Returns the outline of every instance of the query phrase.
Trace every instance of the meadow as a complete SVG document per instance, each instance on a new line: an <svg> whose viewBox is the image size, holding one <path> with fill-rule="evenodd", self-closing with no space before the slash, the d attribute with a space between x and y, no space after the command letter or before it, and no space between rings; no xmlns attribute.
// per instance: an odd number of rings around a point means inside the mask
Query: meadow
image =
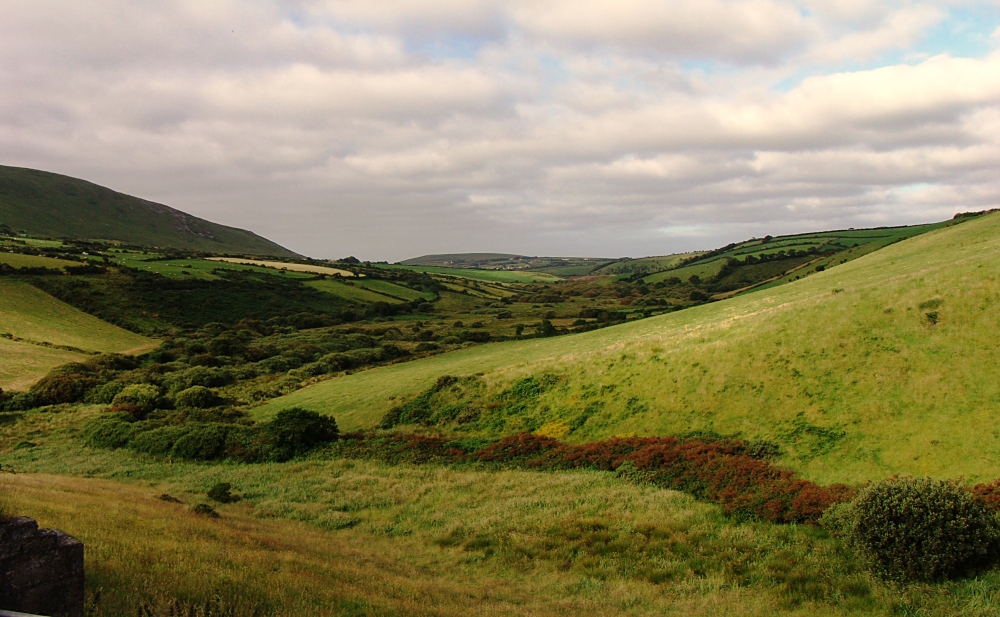
<svg viewBox="0 0 1000 617"><path fill-rule="evenodd" d="M0 423L5 465L18 473L0 475L0 487L10 508L37 518L42 525L68 530L87 544L89 615L375 615L614 614L659 615L991 615L1000 601L1000 575L994 572L951 583L897 587L870 577L840 541L820 527L733 522L714 506L673 491L628 481L607 472L539 472L460 466L395 464L345 456L337 444L308 458L286 464L196 464L81 446L80 427L101 410L96 406L28 412L17 421ZM229 505L210 502L205 492L218 482L227 482L242 499ZM192 512L191 505L209 502L221 516L214 518Z"/></svg>
<svg viewBox="0 0 1000 617"><path fill-rule="evenodd" d="M550 282L559 280L558 276L541 272L510 270L500 270L465 268L456 268L433 266L388 265L382 267L404 269L431 274L472 279L481 281L523 283L538 282Z"/></svg>
<svg viewBox="0 0 1000 617"><path fill-rule="evenodd" d="M1000 383L991 354L999 344L991 310L999 298L1000 215L993 215L925 234L789 284L682 311L570 337L491 344L329 380L274 400L252 411L261 418L293 404L336 416L347 428L372 428L391 407L417 397L443 375L481 375L475 392L455 402L479 413L473 424L440 426L435 429L473 434L517 432L547 426L573 442L624 434L683 434L700 430L772 441L782 447L781 463L819 482L875 480L900 472L981 481L997 476ZM516 381L534 376L548 383L528 405L505 417L497 401Z"/></svg>
<svg viewBox="0 0 1000 617"><path fill-rule="evenodd" d="M239 258L217 257L210 257L207 259L211 261L232 263L242 265L249 265L280 270L286 270L292 272L304 272L316 274L323 274L331 276L338 275L345 277L352 277L356 275L352 272L347 270L318 265L284 262L254 260Z"/></svg>
<svg viewBox="0 0 1000 617"><path fill-rule="evenodd" d="M104 352L137 353L152 350L158 342L111 325L66 304L23 282L0 277L0 335L6 335L8 339L2 340L4 360L0 369L0 388L20 389L32 383L56 366L85 357L89 353Z"/></svg>

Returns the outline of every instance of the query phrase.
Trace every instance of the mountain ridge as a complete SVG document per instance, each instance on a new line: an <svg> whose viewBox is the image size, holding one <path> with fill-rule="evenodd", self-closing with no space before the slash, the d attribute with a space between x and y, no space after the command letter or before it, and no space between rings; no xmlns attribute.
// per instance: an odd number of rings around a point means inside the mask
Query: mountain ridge
<svg viewBox="0 0 1000 617"><path fill-rule="evenodd" d="M184 250L261 255L280 257L300 257L296 253L250 231L211 222L166 205L122 193L82 179L40 170L0 165L0 223L28 234L70 239L107 240L154 247Z"/></svg>

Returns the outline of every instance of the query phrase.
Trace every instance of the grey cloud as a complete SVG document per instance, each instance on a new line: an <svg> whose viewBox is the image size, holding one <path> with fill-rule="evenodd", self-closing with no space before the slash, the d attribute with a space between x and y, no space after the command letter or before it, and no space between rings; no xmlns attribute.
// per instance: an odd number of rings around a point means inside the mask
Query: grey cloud
<svg viewBox="0 0 1000 617"><path fill-rule="evenodd" d="M804 15L792 3L764 0L696 3L598 2L579 4L392 0L372 2L254 2L42 3L13 0L0 9L0 161L80 176L229 224L245 226L312 255L396 260L422 253L462 250L607 255L664 253L707 247L761 233L931 220L996 200L1000 126L1000 53L974 60L941 56L910 65L822 72L782 92L774 84L810 67L816 56L850 55L887 24L915 24L909 4L809 3L815 15ZM479 36L468 51L434 58L422 43ZM731 62L734 67L718 72L684 64L693 59ZM919 23L886 45L904 45L921 32ZM927 24L941 7L919 7Z"/></svg>

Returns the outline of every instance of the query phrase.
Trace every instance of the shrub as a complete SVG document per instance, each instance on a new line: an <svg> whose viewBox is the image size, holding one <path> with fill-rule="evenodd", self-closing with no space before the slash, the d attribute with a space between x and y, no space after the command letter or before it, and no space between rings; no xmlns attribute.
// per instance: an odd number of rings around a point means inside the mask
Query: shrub
<svg viewBox="0 0 1000 617"><path fill-rule="evenodd" d="M90 390L85 397L86 402L97 404L110 404L121 391L125 387L124 384L118 381L111 381Z"/></svg>
<svg viewBox="0 0 1000 617"><path fill-rule="evenodd" d="M218 423L192 423L183 427L188 430L176 438L169 452L172 457L203 461L216 460L224 457L226 452L230 425Z"/></svg>
<svg viewBox="0 0 1000 617"><path fill-rule="evenodd" d="M221 400L212 390L204 386L193 386L178 393L175 398L175 406L179 408L191 408L202 409L212 407L220 404Z"/></svg>
<svg viewBox="0 0 1000 617"><path fill-rule="evenodd" d="M82 399L87 390L96 384L96 380L84 371L87 370L81 365L67 365L66 370L57 369L31 387L30 392L35 395L38 405L51 405L76 402ZM83 371L77 372L68 367L79 366Z"/></svg>
<svg viewBox="0 0 1000 617"><path fill-rule="evenodd" d="M230 491L232 487L231 483L217 483L208 490L206 494L209 499L221 503L229 503L236 500Z"/></svg>
<svg viewBox="0 0 1000 617"><path fill-rule="evenodd" d="M107 448L119 448L127 446L139 427L129 417L122 414L107 414L97 418L89 423L84 431L85 443L92 446Z"/></svg>
<svg viewBox="0 0 1000 617"><path fill-rule="evenodd" d="M889 579L904 581L919 580L933 580L958 575L986 563L995 552L1000 536L1000 524L981 501L974 498L971 492L956 482L948 482L924 478L905 478L895 477L872 485L861 492L854 505L853 520L849 532L852 543L869 562L875 573Z"/></svg>
<svg viewBox="0 0 1000 617"><path fill-rule="evenodd" d="M274 461L286 461L305 454L317 446L336 440L340 434L336 422L333 418L300 408L290 408L279 412L272 420L263 424L261 428L269 450L268 458Z"/></svg>
<svg viewBox="0 0 1000 617"><path fill-rule="evenodd" d="M160 390L157 386L150 384L133 384L124 387L112 400L112 405L130 405L136 407L141 414L146 414L155 409L161 404L161 394Z"/></svg>
<svg viewBox="0 0 1000 617"><path fill-rule="evenodd" d="M36 396L30 392L18 392L14 393L7 393L2 401L0 399L0 411L12 412L19 411L25 411L33 408L39 406Z"/></svg>
<svg viewBox="0 0 1000 617"><path fill-rule="evenodd" d="M196 514L206 516L213 518L219 518L219 515L211 505L204 503L200 503L192 507L191 511Z"/></svg>

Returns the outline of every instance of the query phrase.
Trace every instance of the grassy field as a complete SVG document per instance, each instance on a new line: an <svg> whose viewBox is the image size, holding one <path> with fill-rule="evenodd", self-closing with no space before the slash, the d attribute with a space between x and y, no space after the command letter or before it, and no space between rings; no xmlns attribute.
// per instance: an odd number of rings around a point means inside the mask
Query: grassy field
<svg viewBox="0 0 1000 617"><path fill-rule="evenodd" d="M354 277L353 273L349 271L341 269L314 265L294 263L241 259L243 258L209 257L209 261L225 262L243 265L250 265L294 272L304 272L317 274L338 275L346 277Z"/></svg>
<svg viewBox="0 0 1000 617"><path fill-rule="evenodd" d="M77 406L72 413L30 412L0 423L0 460L18 473L0 475L0 489L10 510L36 518L42 526L63 529L86 543L88 614L106 616L145 614L280 615L741 615L992 615L1000 601L999 573L941 585L887 586L869 577L841 543L816 527L732 522L715 507L670 490L634 484L604 472L539 472L393 464L343 458L336 446L305 460L284 464L210 465L158 460L121 451L93 450L80 445L80 427L101 409ZM189 511L216 482L229 482L244 499L232 505L215 505L222 518L201 517ZM178 504L158 498L163 493L180 500Z"/></svg>
<svg viewBox="0 0 1000 617"><path fill-rule="evenodd" d="M70 362L78 362L86 359L89 355L56 348L52 348L0 338L0 389L19 391L27 390L32 384L55 367Z"/></svg>
<svg viewBox="0 0 1000 617"><path fill-rule="evenodd" d="M84 357L80 352L112 352L135 353L151 349L158 343L154 340L132 333L97 319L66 304L25 283L8 279L0 279L0 334L6 334L23 341L3 341L3 351L0 372L0 388L19 389L35 381L55 366ZM71 349L54 349L44 345L75 348Z"/></svg>
<svg viewBox="0 0 1000 617"><path fill-rule="evenodd" d="M82 264L66 260L40 256L0 252L0 264L6 264L14 268L20 268L24 267L33 268L39 267L59 269L68 266L78 266Z"/></svg>
<svg viewBox="0 0 1000 617"><path fill-rule="evenodd" d="M304 283L308 286L323 292L327 293L353 301L360 302L379 302L400 303L402 300L388 296L377 291L373 291L364 286L359 285L352 281L353 285L345 281L340 281L332 279L307 281L309 282Z"/></svg>
<svg viewBox="0 0 1000 617"><path fill-rule="evenodd" d="M527 283L534 282L549 282L559 280L558 276L540 272L497 270L462 268L455 268L431 266L415 266L393 265L383 267L392 268L400 268L418 272L473 279L482 281Z"/></svg>
<svg viewBox="0 0 1000 617"><path fill-rule="evenodd" d="M131 252L119 252L114 254L114 261L125 266L159 274L170 278L183 279L188 277L206 280L219 280L220 277L212 272L221 269L240 270L244 271L249 270L259 273L271 275L277 275L279 271L273 269L259 266L213 261L206 259L158 259L161 255L157 253ZM288 271L285 276L293 278L312 278L312 274Z"/></svg>
<svg viewBox="0 0 1000 617"><path fill-rule="evenodd" d="M434 293L423 291L419 291L387 281L368 279L360 279L354 283L361 287L396 298L408 301L421 299L426 300L432 300L436 297Z"/></svg>
<svg viewBox="0 0 1000 617"><path fill-rule="evenodd" d="M769 439L782 446L782 463L817 481L865 481L903 472L980 480L998 476L995 463L1000 455L1000 372L993 358L1000 342L993 315L1000 294L1000 216L994 215L919 236L790 284L666 315L580 335L483 346L330 380L274 400L254 412L261 417L295 404L332 414L350 428L374 426L390 407L428 388L439 376L482 373L484 399L464 402L483 409L483 424L453 430L514 432L549 423L572 423L590 408L590 418L565 438L578 440L622 434L676 434L699 430ZM489 402L518 378L544 375L552 385L518 416L497 419Z"/></svg>
<svg viewBox="0 0 1000 617"><path fill-rule="evenodd" d="M655 272L676 266L682 259L691 258L699 253L681 253L673 255L654 257L648 257L615 262L599 269L593 272L593 274L602 275L633 274L645 271Z"/></svg>

